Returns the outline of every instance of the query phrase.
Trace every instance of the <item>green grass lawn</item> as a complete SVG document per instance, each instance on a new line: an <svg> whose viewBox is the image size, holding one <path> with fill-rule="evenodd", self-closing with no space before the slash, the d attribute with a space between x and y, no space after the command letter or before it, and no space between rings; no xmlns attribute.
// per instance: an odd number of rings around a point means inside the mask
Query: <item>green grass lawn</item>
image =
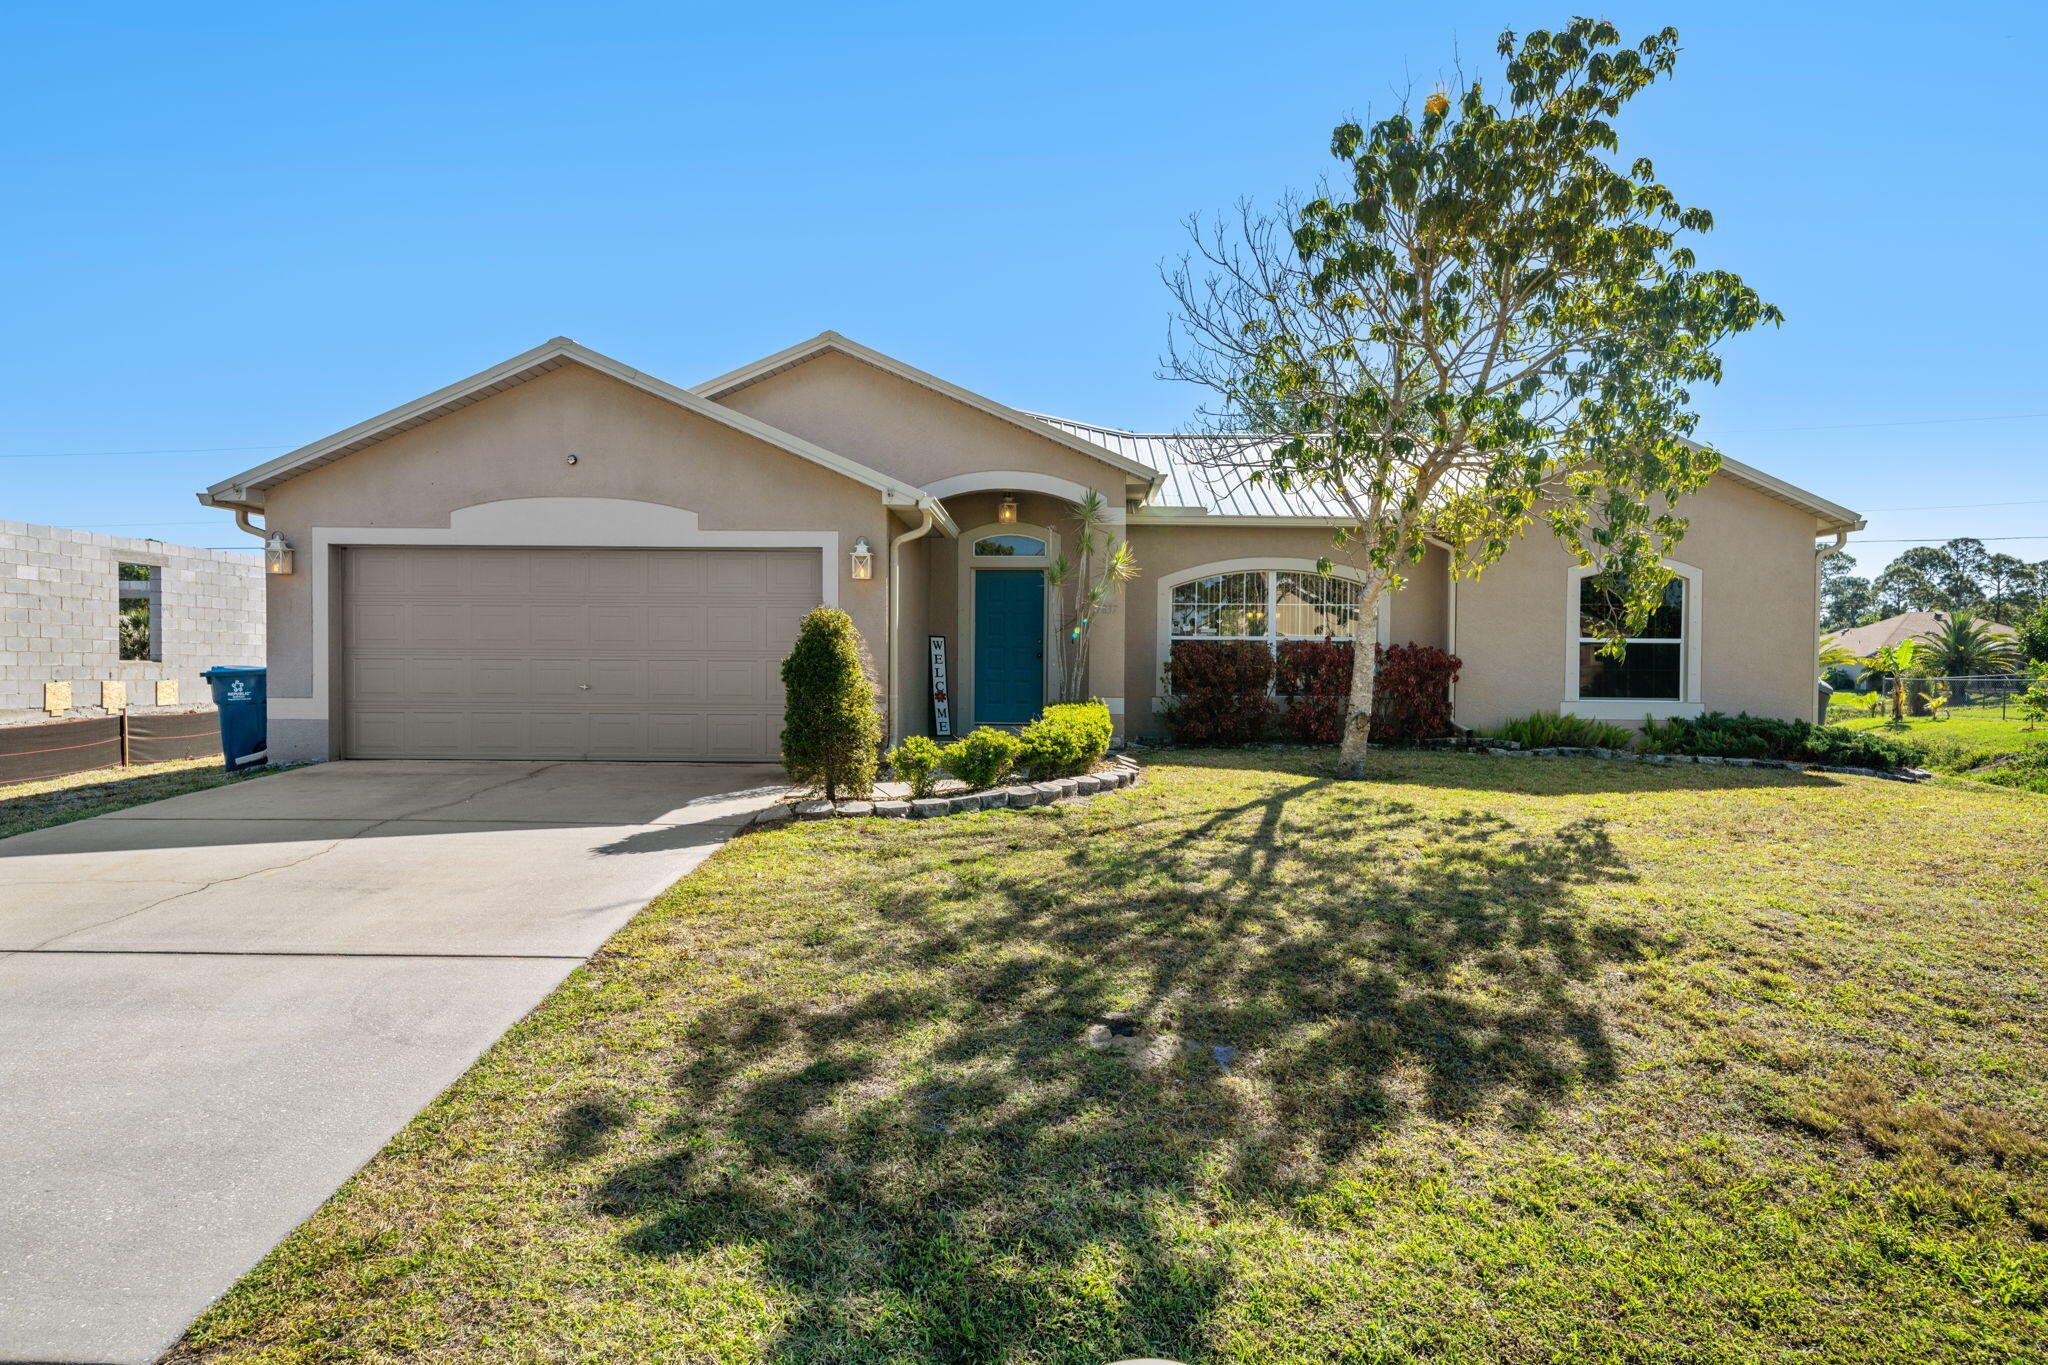
<svg viewBox="0 0 2048 1365"><path fill-rule="evenodd" d="M2016 716L2001 720L1995 708L1982 710L1972 708L1936 720L1930 717L1906 717L1902 726L1893 726L1888 716L1872 717L1860 712L1846 716L1839 710L1831 713L1831 722L1852 729L1874 730L1878 733L1918 741L1939 741L2012 751L2024 746L2048 743L2048 725L2033 728Z"/></svg>
<svg viewBox="0 0 2048 1365"><path fill-rule="evenodd" d="M173 1361L1101 1362L1154 1354L1191 1362L2041 1361L2048 1332L2048 798L1971 784L1919 785L1772 771L1386 753L1372 783L1331 782L1318 753L1156 755L1141 787L1062 807L919 823L839 820L740 838L660 899L508 1036L188 1333ZM1183 1041L1149 1069L1084 1045L1090 1022L1122 1010Z"/></svg>
<svg viewBox="0 0 2048 1365"><path fill-rule="evenodd" d="M0 786L0 838L256 776L276 769L261 769L235 774L226 773L218 756L123 768L106 768L54 778Z"/></svg>

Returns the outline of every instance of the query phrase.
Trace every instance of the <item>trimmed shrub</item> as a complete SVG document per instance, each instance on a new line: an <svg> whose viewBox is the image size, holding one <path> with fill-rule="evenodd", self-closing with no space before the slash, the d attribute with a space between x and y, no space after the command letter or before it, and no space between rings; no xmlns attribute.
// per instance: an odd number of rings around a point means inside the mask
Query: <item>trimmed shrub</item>
<svg viewBox="0 0 2048 1365"><path fill-rule="evenodd" d="M1627 750L1635 746L1637 735L1624 727L1582 717L1545 712L1536 712L1524 717L1512 719L1484 733L1484 737L1506 740L1518 743L1526 748L1573 747L1592 747Z"/></svg>
<svg viewBox="0 0 2048 1365"><path fill-rule="evenodd" d="M905 738L888 753L887 760L897 779L908 783L912 799L929 797L937 785L943 760L943 750L933 739L922 735L912 735Z"/></svg>
<svg viewBox="0 0 2048 1365"><path fill-rule="evenodd" d="M1168 696L1165 723L1175 742L1193 745L1239 745L1262 739L1275 706L1268 693L1274 674L1274 657L1263 643L1252 641L1182 641L1174 643L1164 668L1164 679Z"/></svg>
<svg viewBox="0 0 2048 1365"><path fill-rule="evenodd" d="M797 642L781 669L786 696L785 722L781 737L782 762L793 783L821 792L826 799L867 795L872 789L881 737L881 726L864 642L846 612L821 606L804 617Z"/></svg>
<svg viewBox="0 0 2048 1365"><path fill-rule="evenodd" d="M1021 763L1037 779L1086 773L1106 754L1113 734L1113 723L1106 705L1098 701L1046 706L1040 718L1025 726L1021 734Z"/></svg>
<svg viewBox="0 0 2048 1365"><path fill-rule="evenodd" d="M1023 749L1023 743L1016 734L984 725L943 750L940 758L945 770L975 789L997 785L1011 774Z"/></svg>
<svg viewBox="0 0 2048 1365"><path fill-rule="evenodd" d="M1879 769L1912 766L1916 753L1911 747L1868 731L1816 725L1809 722L1713 712L1699 717L1646 722L1637 746L1648 752L1701 756L1762 758Z"/></svg>
<svg viewBox="0 0 2048 1365"><path fill-rule="evenodd" d="M1372 729L1375 741L1396 743L1440 736L1450 732L1451 706L1449 688L1461 668L1461 660L1441 649L1412 644L1387 648L1378 646ZM1352 646L1347 642L1301 640L1280 643L1275 665L1275 689L1286 700L1280 722L1299 743L1335 744L1341 741L1343 721L1351 688Z"/></svg>
<svg viewBox="0 0 2048 1365"><path fill-rule="evenodd" d="M1374 736L1386 742L1403 742L1449 735L1452 710L1450 688L1462 668L1461 659L1440 648L1411 644L1380 649L1372 725Z"/></svg>
<svg viewBox="0 0 2048 1365"><path fill-rule="evenodd" d="M1275 689L1284 700L1280 722L1297 743L1331 746L1341 741L1343 718L1350 689L1353 654L1350 644L1318 639L1281 642L1275 662Z"/></svg>

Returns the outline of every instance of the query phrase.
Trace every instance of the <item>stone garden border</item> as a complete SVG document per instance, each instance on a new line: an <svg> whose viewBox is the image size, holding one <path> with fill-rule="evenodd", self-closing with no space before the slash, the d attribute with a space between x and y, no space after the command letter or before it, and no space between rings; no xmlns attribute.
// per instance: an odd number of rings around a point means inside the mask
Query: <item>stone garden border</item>
<svg viewBox="0 0 2048 1365"><path fill-rule="evenodd" d="M1022 809L1070 798L1096 795L1135 785L1141 776L1138 763L1121 752L1108 757L1108 768L1089 774L941 796L904 800L781 801L756 813L747 828L758 828L797 822L841 818L896 818L925 819L988 809Z"/></svg>
<svg viewBox="0 0 2048 1365"><path fill-rule="evenodd" d="M1475 737L1417 741L1412 747L1427 750L1480 753L1495 757L1582 757L1639 763L1760 768L1861 776L1908 782L1930 781L1935 774L1921 768L1886 770L1791 760L1643 753L1609 748L1564 746L1528 748L1511 741Z"/></svg>

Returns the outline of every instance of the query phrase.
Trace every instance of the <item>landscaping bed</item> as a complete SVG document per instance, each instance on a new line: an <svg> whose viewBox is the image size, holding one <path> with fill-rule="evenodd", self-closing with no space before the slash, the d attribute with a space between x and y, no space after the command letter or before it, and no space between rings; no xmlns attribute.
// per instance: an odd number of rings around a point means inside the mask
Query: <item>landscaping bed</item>
<svg viewBox="0 0 2048 1365"><path fill-rule="evenodd" d="M1327 751L1148 754L1145 784L1098 799L943 819L793 823L733 842L633 921L190 1331L173 1361L1102 1362L1151 1355L1190 1361L2018 1361L2048 1340L2048 919L2048 802L1987 787L1889 783L1769 769L1383 752L1370 783L1332 781ZM1103 1041L1128 1029L1149 1045L1129 1056Z"/></svg>

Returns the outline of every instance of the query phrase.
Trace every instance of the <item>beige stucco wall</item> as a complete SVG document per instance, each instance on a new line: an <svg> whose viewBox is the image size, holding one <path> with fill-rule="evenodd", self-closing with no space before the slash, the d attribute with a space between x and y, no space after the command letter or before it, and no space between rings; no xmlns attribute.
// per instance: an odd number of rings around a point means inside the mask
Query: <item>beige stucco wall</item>
<svg viewBox="0 0 2048 1365"><path fill-rule="evenodd" d="M1003 492L1018 492L1021 521L1054 528L1069 553L1076 544L1071 502L1012 486L1000 476L1006 472L1044 475L1097 491L1118 515L1126 502L1126 474L1114 466L851 357L829 352L722 398L728 406L875 468L925 486L963 476L989 476L980 488L946 499L947 510L963 533L993 521ZM925 624L913 634L918 663L903 674L906 688L914 678L919 700L906 706L900 719L921 731L929 720L927 635L946 634L954 692L956 731L964 733L972 721L972 652L959 609L960 545L934 540L928 551ZM1114 611L1096 621L1090 648L1089 693L1107 700L1119 718L1127 711L1125 615Z"/></svg>
<svg viewBox="0 0 2048 1365"><path fill-rule="evenodd" d="M1708 710L1811 719L1815 709L1814 644L1817 614L1813 515L1721 476L1678 508L1692 525L1672 558L1701 571L1696 647L1701 667L1701 704ZM1544 529L1536 527L1479 578L1457 583L1456 651L1465 663L1457 689L1457 719L1466 726L1482 729L1533 711L1556 712L1564 699L1567 649L1577 648L1567 623L1568 578L1575 562Z"/></svg>
<svg viewBox="0 0 2048 1365"><path fill-rule="evenodd" d="M985 471L1034 471L1099 489L1114 508L1123 506L1125 476L1111 465L841 353L829 352L723 397L724 404L878 470L904 477L923 487L948 477Z"/></svg>
<svg viewBox="0 0 2048 1365"><path fill-rule="evenodd" d="M887 579L885 546L903 527L882 504L879 491L584 367L569 365L280 484L267 494L266 522L298 546L312 547L314 528L447 528L453 511L481 503L518 498L602 498L641 501L695 512L702 531L836 531L846 547L862 535L878 550L875 578L852 582L843 552L823 569L838 580L839 602L871 643L884 639ZM268 578L270 691L275 711L289 717L292 699L309 698L314 692L313 595L323 576L333 592L338 574L316 574L303 562L297 574ZM307 724L293 742L305 748L321 747L326 727Z"/></svg>

